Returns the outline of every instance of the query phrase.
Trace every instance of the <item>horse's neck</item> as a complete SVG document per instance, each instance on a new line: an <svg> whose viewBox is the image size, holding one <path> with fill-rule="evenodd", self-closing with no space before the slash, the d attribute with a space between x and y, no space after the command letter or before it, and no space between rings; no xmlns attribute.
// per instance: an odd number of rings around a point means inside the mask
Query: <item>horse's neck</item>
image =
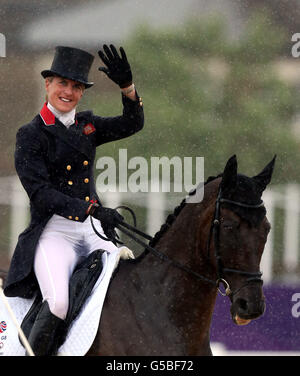
<svg viewBox="0 0 300 376"><path fill-rule="evenodd" d="M102 315L101 337L103 346L100 350L102 354L137 355L206 355L210 354L209 341L209 329L216 296L216 289L211 285L204 282L188 272L177 267L168 261L164 260L149 252L135 263L124 263L112 282ZM207 277L211 277L207 260L205 254L209 231L209 225L211 218L207 220L207 213L202 213L202 205L186 204L177 216L169 229L153 247L192 270ZM120 341L112 342L113 333L118 333L118 338L126 338L126 341ZM208 206L203 205L204 212Z"/></svg>
<svg viewBox="0 0 300 376"><path fill-rule="evenodd" d="M212 264L210 255L207 248L208 246L210 234L210 229L214 213L214 205L205 203L207 204L187 204L180 213L167 232L162 237L155 246L156 249L192 270L210 279L215 278L215 268ZM214 202L214 196L211 194L207 201Z"/></svg>
<svg viewBox="0 0 300 376"><path fill-rule="evenodd" d="M168 261L164 261L149 253L138 268L137 273L140 277L142 299L140 308L151 321L153 326L156 326L157 332L165 333L168 327L168 339L164 337L164 344L169 343L171 347L176 342L190 352L197 353L197 349L189 348L195 344L199 345L199 341L208 341L208 335L216 294L215 289L210 285L200 280L190 273L175 266ZM199 228L199 223L195 221L189 212L194 209L188 208L183 210L170 228L155 246L155 248L189 268L203 275L207 275L207 261L201 246L204 250L207 239L202 239L202 244L198 238Z"/></svg>

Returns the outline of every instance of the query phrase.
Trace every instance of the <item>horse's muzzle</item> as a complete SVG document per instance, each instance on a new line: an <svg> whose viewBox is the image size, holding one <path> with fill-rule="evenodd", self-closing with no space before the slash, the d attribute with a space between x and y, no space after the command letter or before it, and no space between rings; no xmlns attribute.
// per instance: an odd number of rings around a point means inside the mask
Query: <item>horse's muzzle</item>
<svg viewBox="0 0 300 376"><path fill-rule="evenodd" d="M258 299L250 299L246 297L238 297L233 300L230 311L231 311L231 315L234 323L238 325L246 325L252 320L262 316L265 311L265 302L264 298Z"/></svg>

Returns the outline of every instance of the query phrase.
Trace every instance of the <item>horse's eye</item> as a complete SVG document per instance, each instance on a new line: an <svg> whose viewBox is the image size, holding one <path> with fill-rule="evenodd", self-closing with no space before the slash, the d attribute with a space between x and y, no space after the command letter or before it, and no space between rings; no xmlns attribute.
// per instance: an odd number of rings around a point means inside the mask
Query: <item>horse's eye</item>
<svg viewBox="0 0 300 376"><path fill-rule="evenodd" d="M235 229L238 228L239 225L238 222L231 221L227 220L225 220L222 225L223 229L227 231L230 231Z"/></svg>

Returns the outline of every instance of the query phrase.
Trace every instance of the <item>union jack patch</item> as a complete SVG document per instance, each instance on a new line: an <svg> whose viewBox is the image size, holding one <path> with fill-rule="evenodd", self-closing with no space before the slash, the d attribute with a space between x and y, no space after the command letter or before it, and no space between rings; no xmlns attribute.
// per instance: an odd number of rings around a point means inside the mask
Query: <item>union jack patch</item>
<svg viewBox="0 0 300 376"><path fill-rule="evenodd" d="M89 123L85 125L83 131L84 134L87 135L91 134L91 133L95 132L96 129L95 128L93 124L91 123Z"/></svg>
<svg viewBox="0 0 300 376"><path fill-rule="evenodd" d="M2 333L7 329L7 325L5 321L1 321L0 324L0 333Z"/></svg>

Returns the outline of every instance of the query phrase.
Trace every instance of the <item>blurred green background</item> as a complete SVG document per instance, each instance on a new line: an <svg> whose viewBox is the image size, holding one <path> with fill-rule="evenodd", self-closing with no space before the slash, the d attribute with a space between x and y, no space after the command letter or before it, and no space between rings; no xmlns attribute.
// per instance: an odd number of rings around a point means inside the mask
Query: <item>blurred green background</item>
<svg viewBox="0 0 300 376"><path fill-rule="evenodd" d="M197 11L190 11L187 17L178 17L183 2L173 1L166 14L160 14L160 23L156 22L161 8L167 1L160 2L110 1L87 2L62 0L49 2L45 0L28 2L4 0L0 8L1 21L0 32L7 37L7 57L0 59L0 76L1 110L0 127L2 134L1 141L0 178L13 178L15 174L13 158L16 131L19 127L32 119L44 103L44 84L39 72L51 65L55 45L70 45L85 49L96 56L90 76L96 85L85 92L78 110L92 109L94 113L103 116L117 116L122 110L120 90L97 68L102 64L96 53L103 43L112 42L118 46L123 45L131 64L137 91L143 99L145 115L145 128L133 137L104 145L97 152L97 157L110 156L118 161L119 149L127 149L128 157L141 156L150 161L150 157L204 157L204 178L221 173L229 157L236 153L240 172L250 176L257 174L277 154L277 161L270 188L282 197L274 207L272 268L274 277L291 273L296 276L300 273L299 259L292 269L283 267L287 236L286 230L285 191L287 184L300 183L300 113L298 97L300 86L300 62L291 56L292 35L300 31L299 2L294 0L287 2L273 0L234 2L211 1L213 11L207 12L208 2L188 0L185 5L192 4ZM24 216L24 208L16 206L14 214L11 207L16 203L13 193L18 185L9 182L1 185L0 245L1 267L7 267L16 235L24 228L16 224L16 218ZM147 231L149 218L143 204L148 198L132 194L121 202L130 206L137 212L139 228ZM176 204L172 197L162 215L157 216L156 229ZM102 172L95 168L95 178ZM299 248L298 234L294 243ZM103 194L104 200L109 200L109 195ZM299 220L295 225L299 233ZM131 32L126 32L130 24ZM182 193L177 203L184 197Z"/></svg>
<svg viewBox="0 0 300 376"><path fill-rule="evenodd" d="M254 12L240 40L230 41L226 36L226 24L220 16L190 20L182 27L157 30L152 30L150 26L144 26L137 29L134 36L126 44L126 51L131 63L138 92L143 98L145 114L145 126L143 131L131 138L102 146L98 151L98 156L110 155L118 159L118 148L128 148L128 156L140 155L150 160L151 156L203 156L205 160L205 177L221 172L228 158L233 154L237 154L240 172L250 175L258 173L276 154L277 158L272 184L276 184L300 180L299 153L300 140L295 137L292 130L292 121L299 110L297 88L290 85L279 78L274 62L282 55L286 41L286 35L283 28L272 23L268 12ZM94 92L92 97L83 98L81 108L93 108L94 112L107 116L120 113L122 109L118 89L108 93Z"/></svg>

